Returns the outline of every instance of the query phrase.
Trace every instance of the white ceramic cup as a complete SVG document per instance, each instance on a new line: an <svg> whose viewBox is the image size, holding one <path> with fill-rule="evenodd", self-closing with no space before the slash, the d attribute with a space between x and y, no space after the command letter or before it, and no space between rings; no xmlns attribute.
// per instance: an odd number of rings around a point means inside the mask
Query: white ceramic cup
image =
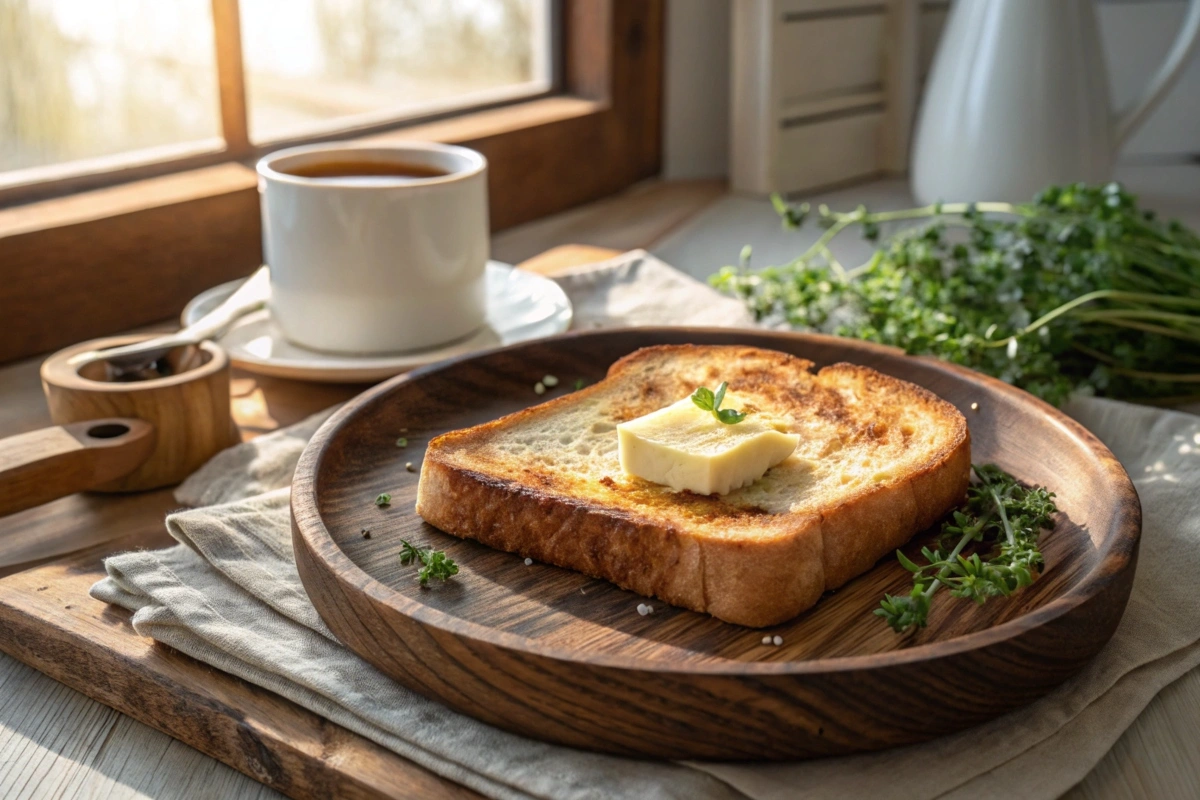
<svg viewBox="0 0 1200 800"><path fill-rule="evenodd" d="M314 145L281 150L258 161L265 259L270 269L272 316L286 338L301 347L338 353L385 353L431 347L468 335L484 323L486 308L485 268L489 252L486 159L475 151L455 146L417 142L386 146ZM414 164L446 173L433 177L304 177L288 172L323 162L367 162Z"/></svg>

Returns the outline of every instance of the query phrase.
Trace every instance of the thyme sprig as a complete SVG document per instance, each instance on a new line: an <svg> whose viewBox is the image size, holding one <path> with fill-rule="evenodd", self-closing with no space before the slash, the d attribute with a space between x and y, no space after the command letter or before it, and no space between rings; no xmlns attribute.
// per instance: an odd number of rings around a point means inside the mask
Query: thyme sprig
<svg viewBox="0 0 1200 800"><path fill-rule="evenodd" d="M446 555L445 551L435 551L430 548L415 547L406 540L401 540L400 561L402 565L420 564L422 568L418 571L418 578L421 586L426 586L431 578L437 578L445 581L458 573L459 569L456 563Z"/></svg>
<svg viewBox="0 0 1200 800"><path fill-rule="evenodd" d="M812 246L788 265L750 270L748 247L739 267L726 267L712 279L716 287L742 298L758 319L899 346L911 353L934 355L1001 378L1058 405L1074 392L1157 402L1180 402L1200 393L1200 237L1177 222L1161 222L1118 185L1090 186L1082 184L1044 189L1031 203L947 203L897 211L869 212L864 206L843 214L822 206L816 208L818 223L826 229ZM830 250L834 238L856 226L869 241L878 241L884 228L912 222L880 247L866 263L847 270ZM803 225L813 209L774 198L776 209L788 229Z"/></svg>
<svg viewBox="0 0 1200 800"><path fill-rule="evenodd" d="M1032 583L1038 575L1044 562L1038 544L1039 532L1052 526L1052 516L1056 511L1053 494L1042 487L1026 487L994 464L973 466L973 483L969 486L966 504L945 523L934 547L922 547L921 554L927 563L919 565L897 550L897 559L913 576L913 588L908 595L886 595L875 613L897 632L926 626L933 595L944 586L954 597L969 598L981 605L991 597L1006 596Z"/></svg>

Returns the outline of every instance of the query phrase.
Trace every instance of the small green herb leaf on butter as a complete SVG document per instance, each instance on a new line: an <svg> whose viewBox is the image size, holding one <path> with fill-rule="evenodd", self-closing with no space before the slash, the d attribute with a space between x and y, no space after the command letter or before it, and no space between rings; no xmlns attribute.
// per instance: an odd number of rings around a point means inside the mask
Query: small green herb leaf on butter
<svg viewBox="0 0 1200 800"><path fill-rule="evenodd" d="M718 410L723 402L728 386L727 382L722 382L718 387L714 395L713 406L713 410Z"/></svg>
<svg viewBox="0 0 1200 800"><path fill-rule="evenodd" d="M733 409L720 409L721 404L724 400L728 386L727 382L722 382L717 388L715 392L705 387L698 387L691 396L692 402L700 409L712 412L715 418L721 422L730 425L740 423L746 418L747 414Z"/></svg>
<svg viewBox="0 0 1200 800"><path fill-rule="evenodd" d="M714 407L714 395L712 391L705 387L699 387L694 392L691 397L694 404L702 410L712 411Z"/></svg>
<svg viewBox="0 0 1200 800"><path fill-rule="evenodd" d="M722 423L730 425L742 422L747 416L746 412L741 412L731 409L720 409L716 411L716 416Z"/></svg>

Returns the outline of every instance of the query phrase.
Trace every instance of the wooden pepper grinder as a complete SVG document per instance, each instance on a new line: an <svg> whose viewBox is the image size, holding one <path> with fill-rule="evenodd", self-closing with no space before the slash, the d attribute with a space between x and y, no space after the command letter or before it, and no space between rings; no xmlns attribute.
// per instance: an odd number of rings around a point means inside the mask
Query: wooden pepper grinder
<svg viewBox="0 0 1200 800"><path fill-rule="evenodd" d="M176 348L165 357L163 375L127 382L110 381L106 362L93 362L77 367L67 362L78 353L132 343L149 336L110 337L78 344L54 354L42 364L41 379L54 426L0 440L0 516L27 508L79 491L128 492L148 490L178 483L221 450L240 441L230 411L230 367L227 353L211 342Z"/></svg>

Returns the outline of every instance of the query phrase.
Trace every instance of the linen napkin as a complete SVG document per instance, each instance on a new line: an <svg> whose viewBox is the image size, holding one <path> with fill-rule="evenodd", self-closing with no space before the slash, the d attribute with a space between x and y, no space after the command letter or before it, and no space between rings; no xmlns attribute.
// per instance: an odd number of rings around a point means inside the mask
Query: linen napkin
<svg viewBox="0 0 1200 800"><path fill-rule="evenodd" d="M580 329L623 326L667 325L688 326L754 327L753 317L740 300L719 293L642 250L634 250L604 262L570 269L554 277L573 304L573 328Z"/></svg>
<svg viewBox="0 0 1200 800"><path fill-rule="evenodd" d="M1105 441L1129 471L1143 502L1144 526L1139 566L1128 609L1112 641L1083 672L1037 703L971 730L923 744L874 754L782 764L657 763L597 755L525 739L479 723L403 689L337 643L316 614L299 581L291 555L287 487L301 449L329 412L221 453L177 489L179 502L200 507L168 516L168 530L181 544L163 551L117 554L106 561L108 576L92 588L93 597L130 609L136 631L284 696L445 776L495 798L711 798L940 797L1055 798L1087 774L1148 702L1165 685L1200 663L1200 601L1190 589L1200 569L1200 526L1192 500L1200 490L1200 417L1103 400L1078 398L1066 410ZM599 266L570 273L561 280L576 306L576 320L593 327L637 323L742 324L725 298L641 251Z"/></svg>

